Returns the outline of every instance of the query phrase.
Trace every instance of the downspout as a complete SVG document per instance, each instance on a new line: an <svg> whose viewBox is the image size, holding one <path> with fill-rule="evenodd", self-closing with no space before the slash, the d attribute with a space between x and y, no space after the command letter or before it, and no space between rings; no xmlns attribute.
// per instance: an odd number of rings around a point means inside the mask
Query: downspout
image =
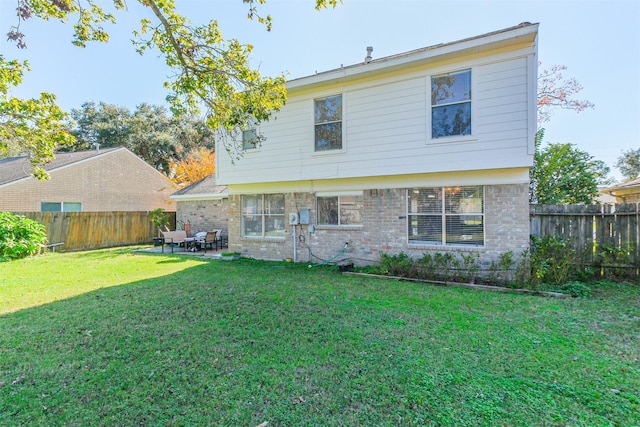
<svg viewBox="0 0 640 427"><path fill-rule="evenodd" d="M293 262L296 263L297 261L297 237L296 233L297 225L293 225Z"/></svg>

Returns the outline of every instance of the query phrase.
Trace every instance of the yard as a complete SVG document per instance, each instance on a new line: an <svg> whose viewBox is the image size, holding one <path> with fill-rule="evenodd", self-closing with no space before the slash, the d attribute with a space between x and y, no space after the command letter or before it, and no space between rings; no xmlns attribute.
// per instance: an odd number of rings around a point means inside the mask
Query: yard
<svg viewBox="0 0 640 427"><path fill-rule="evenodd" d="M640 291L639 287L603 283L594 286L591 298L559 299L441 287L416 283L347 276L328 268L310 268L305 265L244 260L229 262L172 254L157 255L141 254L129 249L48 255L0 264L0 425L35 425L256 426L267 421L269 426L335 426L376 425L491 426L500 425L625 426L640 425Z"/></svg>

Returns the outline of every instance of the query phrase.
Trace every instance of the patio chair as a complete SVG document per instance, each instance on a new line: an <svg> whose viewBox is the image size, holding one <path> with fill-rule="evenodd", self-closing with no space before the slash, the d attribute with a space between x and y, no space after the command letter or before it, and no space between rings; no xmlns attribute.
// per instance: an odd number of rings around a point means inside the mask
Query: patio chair
<svg viewBox="0 0 640 427"><path fill-rule="evenodd" d="M217 248L217 236L218 232L216 231L208 231L210 232L206 232L206 235L201 244L202 249L204 249L204 253L206 253L208 245L212 250L216 250Z"/></svg>
<svg viewBox="0 0 640 427"><path fill-rule="evenodd" d="M164 253L164 245L170 245L172 254L174 250L174 245L184 245L184 242L187 237L186 231L182 230L178 230L174 231L160 231L163 236L162 247L162 252Z"/></svg>

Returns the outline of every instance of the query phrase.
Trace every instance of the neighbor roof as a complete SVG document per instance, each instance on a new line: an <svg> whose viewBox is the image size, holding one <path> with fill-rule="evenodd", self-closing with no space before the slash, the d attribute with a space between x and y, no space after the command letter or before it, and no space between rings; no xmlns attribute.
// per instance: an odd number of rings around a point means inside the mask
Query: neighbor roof
<svg viewBox="0 0 640 427"><path fill-rule="evenodd" d="M217 199L228 197L228 193L227 186L221 185L217 185L216 181L215 174L212 174L174 193L170 197L171 199L182 200L194 200Z"/></svg>
<svg viewBox="0 0 640 427"><path fill-rule="evenodd" d="M607 191L612 191L621 190L632 189L640 187L640 177L634 179L618 184L617 184L611 187L607 188Z"/></svg>
<svg viewBox="0 0 640 427"><path fill-rule="evenodd" d="M31 177L31 164L26 156L21 156L17 157L11 157L0 160L0 185L9 183ZM115 151L125 149L124 147L115 147L96 150L92 150L63 153L56 153L54 160L41 166L48 172L61 168Z"/></svg>

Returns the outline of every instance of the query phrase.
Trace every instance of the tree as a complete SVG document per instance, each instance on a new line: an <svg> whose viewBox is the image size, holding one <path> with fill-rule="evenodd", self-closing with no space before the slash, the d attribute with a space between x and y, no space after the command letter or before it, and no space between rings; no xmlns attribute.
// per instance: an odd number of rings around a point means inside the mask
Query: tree
<svg viewBox="0 0 640 427"><path fill-rule="evenodd" d="M172 164L179 162L199 147L214 150L215 144L212 131L205 125L203 121L191 116L171 116L164 107L145 104L139 105L133 113L126 108L104 103L85 102L80 109L72 109L71 116L77 125L71 132L76 138L76 142L67 148L71 151L88 149L97 145L102 148L121 146L125 147L168 176L172 176Z"/></svg>
<svg viewBox="0 0 640 427"><path fill-rule="evenodd" d="M621 156L617 158L616 166L620 171L625 179L630 180L640 177L640 148L636 149L631 149L624 151Z"/></svg>
<svg viewBox="0 0 640 427"><path fill-rule="evenodd" d="M55 103L55 96L48 93L41 93L39 98L23 100L10 95L10 89L20 84L25 71L30 70L27 63L14 60L7 60L0 54L0 157L22 154L26 154L32 166L32 174L39 179L46 179L49 175L40 165L53 160L56 148L71 143L73 139L69 134L66 125L68 114L62 111Z"/></svg>
<svg viewBox="0 0 640 427"><path fill-rule="evenodd" d="M172 175L172 181L181 186L187 186L208 176L215 172L215 151L202 147L191 152L182 160L171 165Z"/></svg>
<svg viewBox="0 0 640 427"><path fill-rule="evenodd" d="M70 115L76 126L70 131L75 138L74 143L63 150L66 151L72 151L85 150L97 145L104 148L122 146L132 149L129 143L130 137L130 126L131 114L129 110L125 108L101 102L97 104L93 102L86 102L78 109L72 109Z"/></svg>
<svg viewBox="0 0 640 427"><path fill-rule="evenodd" d="M197 26L192 25L186 17L178 13L173 0L137 0L148 9L148 16L141 21L140 29L134 33L137 51L143 53L151 49L159 51L173 74L173 79L164 83L170 93L167 97L174 113L197 115L204 111L207 126L227 136L221 140L225 149L231 153L240 153L242 142L238 137L238 129L252 127L266 120L284 104L286 97L285 76L265 77L248 65L252 46L234 39L224 40L216 20ZM53 158L53 153L59 145L71 142L71 138L63 131L65 115L55 104L55 96L43 93L39 100L22 101L9 97L8 88L20 83L23 71L27 69L27 64L14 61L5 61L3 57L0 61L0 127L0 151L8 151L8 140L13 138L30 153L34 167ZM32 18L55 19L65 22L75 18L73 43L82 48L89 42L107 42L110 34L101 26L105 23L115 23L115 16L103 8L110 4L115 10L125 10L125 0L17 0L16 25L10 28L7 37L20 48L27 48L26 36L21 29L21 22ZM247 4L249 19L254 19L271 29L271 16L264 17L259 14L256 4L262 4L267 0L242 0ZM335 7L338 0L316 0L316 9Z"/></svg>
<svg viewBox="0 0 640 427"><path fill-rule="evenodd" d="M534 156L534 165L530 171L530 203L547 204L590 204L595 203L598 194L598 186L610 184L612 180L608 179L609 169L604 162L596 160L589 154L568 143L552 143L543 148L541 146L544 135L544 129L540 129L536 134L536 152Z"/></svg>
<svg viewBox="0 0 640 427"><path fill-rule="evenodd" d="M565 79L562 72L568 68L563 65L555 65L550 69L543 69L538 78L537 107L538 105L538 125L549 122L552 108L557 108L573 110L578 113L588 108L594 108L594 104L585 100L578 100L572 97L583 89L575 78ZM540 61L538 65L543 65Z"/></svg>

